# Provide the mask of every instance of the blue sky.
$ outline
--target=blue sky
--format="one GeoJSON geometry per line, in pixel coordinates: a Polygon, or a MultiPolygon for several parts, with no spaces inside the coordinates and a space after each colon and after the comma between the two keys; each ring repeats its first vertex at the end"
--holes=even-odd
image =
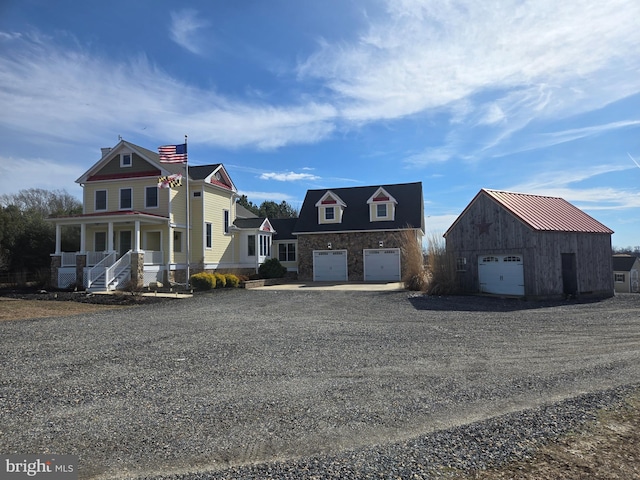
{"type": "Polygon", "coordinates": [[[190,164],[224,163],[239,190],[255,202],[284,200],[299,208],[307,189],[423,181],[427,232],[443,233],[482,187],[563,197],[616,231],[612,244],[620,247],[640,245],[640,4],[637,0],[509,1],[327,0],[131,1],[4,0],[0,6],[0,193],[15,193],[22,188],[63,188],[80,198],[82,189],[73,182],[100,158],[100,147],[115,146],[119,137],[153,150],[162,144],[181,143],[188,134],[190,164]]]}

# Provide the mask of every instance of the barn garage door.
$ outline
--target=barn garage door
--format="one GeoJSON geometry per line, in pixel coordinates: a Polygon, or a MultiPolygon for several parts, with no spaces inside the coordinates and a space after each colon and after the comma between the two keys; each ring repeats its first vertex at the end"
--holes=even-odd
{"type": "Polygon", "coordinates": [[[478,257],[478,269],[480,288],[481,292],[496,294],[513,295],[524,295],[524,280],[522,255],[486,255],[478,257]]]}
{"type": "Polygon", "coordinates": [[[348,277],[347,272],[347,250],[326,250],[322,251],[313,251],[313,275],[314,281],[347,281],[348,277]]]}
{"type": "Polygon", "coordinates": [[[400,249],[364,249],[364,281],[400,281],[401,270],[400,269],[400,249]]]}

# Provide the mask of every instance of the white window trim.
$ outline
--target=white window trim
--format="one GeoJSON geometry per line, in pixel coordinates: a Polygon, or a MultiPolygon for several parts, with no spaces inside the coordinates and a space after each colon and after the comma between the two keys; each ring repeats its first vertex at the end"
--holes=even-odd
{"type": "Polygon", "coordinates": [[[324,209],[324,220],[328,222],[332,222],[336,220],[336,210],[335,206],[325,206],[324,209]],[[331,210],[332,214],[331,218],[329,218],[328,213],[331,210]]]}
{"type": "Polygon", "coordinates": [[[94,211],[107,211],[108,209],[108,190],[104,189],[99,189],[101,190],[96,190],[94,193],[94,211]],[[98,209],[97,206],[97,193],[100,192],[105,192],[105,208],[103,209],[98,209]]]}
{"type": "Polygon", "coordinates": [[[133,210],[133,188],[131,187],[124,187],[119,189],[119,210],[133,210]],[[122,204],[122,192],[125,190],[130,190],[131,192],[131,206],[129,207],[123,207],[122,204]]]}
{"type": "Polygon", "coordinates": [[[132,153],[128,152],[125,152],[120,154],[120,167],[123,168],[128,168],[132,167],[133,162],[132,153]],[[129,164],[125,164],[124,161],[125,156],[129,156],[129,164]]]}
{"type": "Polygon", "coordinates": [[[159,208],[159,190],[157,186],[147,186],[149,187],[145,187],[145,209],[150,209],[159,208]],[[149,189],[153,189],[157,192],[156,199],[156,205],[154,206],[149,206],[147,203],[147,190],[149,189]]]}

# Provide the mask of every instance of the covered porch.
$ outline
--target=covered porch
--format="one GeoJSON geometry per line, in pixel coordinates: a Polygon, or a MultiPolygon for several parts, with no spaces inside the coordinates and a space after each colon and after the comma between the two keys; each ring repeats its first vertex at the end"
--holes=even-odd
{"type": "Polygon", "coordinates": [[[91,291],[110,290],[127,287],[139,288],[152,282],[163,282],[167,266],[171,260],[168,254],[171,245],[169,218],[142,212],[128,211],[103,214],[83,215],[51,219],[56,228],[56,250],[51,256],[51,284],[60,288],[68,288],[74,285],[91,291]],[[62,229],[71,226],[80,227],[80,249],[75,252],[62,252],[61,247],[62,229]]]}

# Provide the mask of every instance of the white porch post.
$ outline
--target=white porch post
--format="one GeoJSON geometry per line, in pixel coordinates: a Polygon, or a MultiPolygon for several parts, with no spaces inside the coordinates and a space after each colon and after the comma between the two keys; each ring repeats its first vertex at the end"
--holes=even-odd
{"type": "Polygon", "coordinates": [[[55,253],[59,256],[62,252],[61,251],[61,226],[60,224],[56,224],[56,234],[55,253]]]}
{"type": "Polygon", "coordinates": [[[82,222],[81,227],[80,250],[80,253],[85,254],[86,252],[86,224],[82,222]]]}
{"type": "Polygon", "coordinates": [[[135,224],[135,235],[134,252],[138,253],[141,249],[141,240],[140,221],[136,219],[135,224]]]}
{"type": "Polygon", "coordinates": [[[107,239],[108,249],[107,247],[108,252],[112,252],[115,250],[114,245],[114,235],[113,222],[108,222],[108,230],[107,239]]]}

